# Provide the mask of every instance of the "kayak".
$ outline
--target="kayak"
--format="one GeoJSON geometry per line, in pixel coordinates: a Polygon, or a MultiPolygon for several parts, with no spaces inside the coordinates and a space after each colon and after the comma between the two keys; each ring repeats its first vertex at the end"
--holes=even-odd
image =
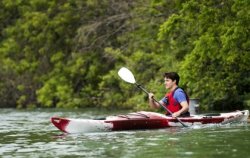
{"type": "MultiPolygon", "coordinates": [[[[139,112],[130,113],[123,115],[108,116],[104,119],[100,120],[90,119],[85,119],[65,118],[56,116],[51,118],[52,124],[60,130],[66,133],[81,133],[94,132],[117,131],[129,130],[148,129],[158,129],[172,127],[181,127],[182,125],[177,119],[170,116],[166,116],[166,115],[154,112],[141,111],[139,112]]],[[[178,119],[182,121],[185,125],[189,126],[207,124],[224,124],[238,122],[247,122],[249,114],[249,110],[244,110],[242,111],[237,111],[225,113],[209,114],[192,115],[188,117],[178,117],[178,119]]]]}

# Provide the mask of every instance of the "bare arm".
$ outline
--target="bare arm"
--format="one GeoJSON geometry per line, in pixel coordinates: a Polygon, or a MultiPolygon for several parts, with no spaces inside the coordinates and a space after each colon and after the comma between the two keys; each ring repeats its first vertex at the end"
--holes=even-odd
{"type": "Polygon", "coordinates": [[[181,102],[180,104],[182,107],[180,110],[172,114],[173,117],[177,117],[186,112],[189,110],[188,102],[186,101],[181,102]]]}
{"type": "MultiPolygon", "coordinates": [[[[160,107],[159,103],[155,102],[154,99],[154,94],[153,93],[149,93],[149,104],[151,108],[159,108],[160,107]]],[[[162,104],[162,101],[159,102],[162,104]]]]}

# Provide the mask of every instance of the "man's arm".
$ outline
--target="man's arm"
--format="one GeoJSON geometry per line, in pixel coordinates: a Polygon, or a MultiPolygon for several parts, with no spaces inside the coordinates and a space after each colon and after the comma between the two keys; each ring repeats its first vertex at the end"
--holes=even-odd
{"type": "MultiPolygon", "coordinates": [[[[149,104],[151,108],[159,108],[160,107],[159,103],[155,102],[154,99],[154,94],[153,93],[149,93],[149,104]]],[[[161,103],[162,105],[162,101],[158,101],[161,103]]]]}
{"type": "Polygon", "coordinates": [[[178,111],[172,114],[173,117],[177,117],[186,112],[189,110],[189,106],[187,101],[182,101],[180,104],[182,108],[178,111]]]}

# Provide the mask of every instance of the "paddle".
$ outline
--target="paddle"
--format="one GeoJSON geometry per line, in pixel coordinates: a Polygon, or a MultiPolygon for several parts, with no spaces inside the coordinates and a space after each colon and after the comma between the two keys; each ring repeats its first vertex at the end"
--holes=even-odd
{"type": "MultiPolygon", "coordinates": [[[[139,84],[136,81],[134,77],[134,76],[131,71],[124,67],[122,67],[118,72],[118,76],[119,74],[120,78],[129,83],[134,84],[148,95],[149,95],[149,92],[145,89],[139,84]]],[[[164,106],[158,101],[154,98],[152,99],[159,104],[163,108],[172,115],[173,114],[169,109],[164,106]]],[[[189,127],[181,121],[177,116],[176,119],[185,127],[189,127]]]]}

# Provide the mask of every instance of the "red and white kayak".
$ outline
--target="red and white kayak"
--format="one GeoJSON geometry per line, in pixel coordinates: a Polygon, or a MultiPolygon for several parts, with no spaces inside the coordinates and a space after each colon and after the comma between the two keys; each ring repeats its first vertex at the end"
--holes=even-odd
{"type": "MultiPolygon", "coordinates": [[[[53,117],[51,118],[51,122],[60,130],[66,133],[80,133],[93,132],[116,131],[126,130],[147,129],[157,129],[171,127],[182,126],[182,124],[178,122],[178,120],[174,118],[161,114],[153,112],[139,111],[141,112],[130,113],[125,115],[109,116],[104,120],[80,119],[53,117]]],[[[249,114],[248,109],[243,111],[237,111],[226,113],[213,114],[201,115],[193,115],[189,117],[178,117],[182,122],[189,126],[195,125],[210,124],[223,124],[235,122],[247,122],[249,114]]]]}

